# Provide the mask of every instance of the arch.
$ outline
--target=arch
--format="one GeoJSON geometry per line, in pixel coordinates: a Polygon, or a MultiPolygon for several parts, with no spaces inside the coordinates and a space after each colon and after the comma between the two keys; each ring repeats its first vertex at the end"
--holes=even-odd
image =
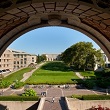
{"type": "Polygon", "coordinates": [[[96,42],[103,50],[106,54],[110,61],[110,20],[109,7],[110,3],[109,3],[99,0],[96,3],[96,0],[91,0],[87,1],[83,0],[69,0],[66,2],[63,0],[61,0],[59,3],[58,0],[26,0],[23,2],[20,0],[15,0],[17,1],[11,0],[7,0],[4,2],[0,2],[0,7],[1,5],[0,12],[0,56],[6,48],[17,38],[21,35],[33,29],[41,27],[50,26],[62,26],[74,29],[79,31],[85,34],[96,42]]]}

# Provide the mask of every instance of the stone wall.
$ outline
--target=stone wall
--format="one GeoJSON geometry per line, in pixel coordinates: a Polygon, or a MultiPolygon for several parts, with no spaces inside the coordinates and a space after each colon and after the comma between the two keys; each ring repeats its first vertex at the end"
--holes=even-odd
{"type": "Polygon", "coordinates": [[[38,102],[36,101],[22,101],[24,102],[20,101],[0,101],[0,110],[4,110],[3,107],[4,106],[8,106],[6,107],[10,110],[37,110],[38,104],[38,102]]]}
{"type": "Polygon", "coordinates": [[[67,99],[69,103],[70,110],[87,110],[93,106],[99,107],[97,106],[100,105],[103,107],[109,107],[110,109],[110,100],[89,100],[83,101],[79,100],[67,99]]]}

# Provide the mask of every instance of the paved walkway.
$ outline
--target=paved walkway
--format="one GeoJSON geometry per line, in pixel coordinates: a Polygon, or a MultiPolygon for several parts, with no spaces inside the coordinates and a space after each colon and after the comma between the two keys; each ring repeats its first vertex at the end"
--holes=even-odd
{"type": "Polygon", "coordinates": [[[44,104],[43,110],[67,110],[65,105],[65,101],[63,95],[64,95],[62,89],[60,88],[53,87],[46,90],[47,95],[46,96],[46,98],[44,104]],[[54,103],[53,100],[53,96],[54,98],[54,103]]]}
{"type": "MultiPolygon", "coordinates": [[[[45,101],[44,103],[43,110],[67,110],[64,98],[62,97],[65,96],[70,96],[74,94],[79,95],[95,94],[105,94],[106,92],[105,90],[101,91],[103,90],[98,91],[97,89],[96,91],[85,89],[77,89],[75,85],[70,85],[70,87],[66,89],[66,88],[61,87],[52,85],[50,88],[49,85],[43,85],[43,88],[42,85],[30,85],[29,88],[33,88],[36,92],[39,97],[45,97],[45,101]],[[46,97],[41,95],[42,92],[46,92],[46,97]],[[52,98],[55,97],[54,103],[52,103],[52,98]]],[[[7,96],[12,95],[16,95],[24,93],[24,89],[15,90],[10,88],[9,89],[3,92],[4,93],[0,95],[7,96]]],[[[0,92],[1,94],[1,89],[0,92]]]]}
{"type": "Polygon", "coordinates": [[[78,77],[83,80],[86,80],[84,78],[79,72],[75,72],[78,77]]]}
{"type": "Polygon", "coordinates": [[[52,103],[52,98],[50,98],[46,97],[43,108],[43,110],[67,110],[66,106],[65,105],[65,101],[63,97],[55,97],[54,103],[53,101],[52,103]]]}

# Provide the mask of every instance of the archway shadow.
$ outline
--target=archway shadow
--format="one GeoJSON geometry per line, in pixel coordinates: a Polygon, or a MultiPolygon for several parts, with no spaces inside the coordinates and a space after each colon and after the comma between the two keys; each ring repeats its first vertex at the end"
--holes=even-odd
{"type": "MultiPolygon", "coordinates": [[[[38,106],[40,101],[37,102],[25,110],[37,110],[38,106]]],[[[1,109],[0,108],[0,110],[1,110],[1,109]]]]}
{"type": "Polygon", "coordinates": [[[0,105],[0,110],[7,110],[7,106],[5,106],[1,104],[0,105]]]}
{"type": "Polygon", "coordinates": [[[68,110],[66,104],[65,99],[66,98],[62,97],[61,98],[59,101],[61,108],[61,110],[68,110]]]}

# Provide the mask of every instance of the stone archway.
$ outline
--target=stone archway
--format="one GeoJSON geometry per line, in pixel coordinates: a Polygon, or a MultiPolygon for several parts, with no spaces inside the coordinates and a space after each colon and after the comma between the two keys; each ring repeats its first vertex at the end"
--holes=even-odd
{"type": "Polygon", "coordinates": [[[54,25],[68,27],[79,31],[85,34],[89,37],[93,39],[103,50],[106,54],[110,61],[110,4],[109,0],[82,0],[70,0],[66,1],[64,0],[60,0],[60,2],[57,0],[7,0],[3,1],[3,0],[0,3],[0,56],[6,48],[16,39],[21,35],[33,29],[46,26],[52,26],[54,25]]]}

